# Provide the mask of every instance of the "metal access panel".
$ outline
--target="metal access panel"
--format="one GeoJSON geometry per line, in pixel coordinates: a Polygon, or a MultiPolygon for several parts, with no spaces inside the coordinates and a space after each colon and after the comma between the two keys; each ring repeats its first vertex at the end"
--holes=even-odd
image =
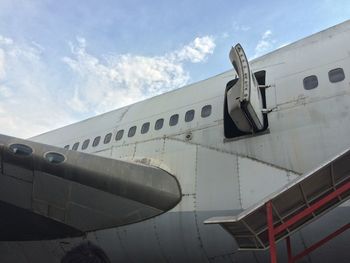
{"type": "Polygon", "coordinates": [[[243,132],[250,132],[262,130],[264,125],[262,110],[263,107],[262,102],[261,94],[256,80],[250,69],[248,61],[244,51],[240,44],[238,44],[230,50],[229,58],[235,70],[238,75],[238,79],[234,86],[227,91],[227,99],[228,111],[237,128],[243,132]]]}
{"type": "Polygon", "coordinates": [[[245,210],[237,216],[217,217],[208,219],[203,223],[208,224],[219,224],[234,237],[238,245],[239,249],[254,250],[265,249],[269,247],[267,214],[266,203],[272,206],[272,220],[276,235],[275,239],[278,241],[290,235],[312,221],[320,217],[332,209],[349,199],[350,193],[350,149],[349,149],[323,164],[316,169],[298,178],[253,206],[245,210]],[[306,216],[302,216],[306,211],[310,211],[306,216]]]}

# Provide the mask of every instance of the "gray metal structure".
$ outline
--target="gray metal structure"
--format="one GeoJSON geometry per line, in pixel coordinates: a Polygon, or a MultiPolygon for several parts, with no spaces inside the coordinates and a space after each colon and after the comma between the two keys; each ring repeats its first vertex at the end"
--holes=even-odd
{"type": "Polygon", "coordinates": [[[177,179],[165,171],[155,167],[92,155],[80,152],[66,150],[56,147],[2,135],[0,135],[0,155],[1,165],[0,188],[0,207],[3,215],[0,219],[0,240],[37,240],[54,239],[68,237],[81,236],[86,232],[114,227],[142,221],[161,214],[173,208],[181,199],[181,192],[177,179]]]}
{"type": "MultiPolygon", "coordinates": [[[[3,208],[1,216],[5,217],[12,208],[25,208],[30,217],[15,213],[2,222],[2,229],[11,229],[11,223],[29,224],[26,219],[31,218],[32,225],[39,224],[45,233],[54,232],[47,220],[62,227],[58,234],[75,232],[75,236],[48,240],[43,238],[30,241],[21,239],[0,242],[0,262],[42,262],[58,263],[77,252],[90,249],[92,254],[104,253],[101,262],[135,262],[268,262],[267,251],[238,251],[239,245],[232,236],[218,225],[205,225],[203,221],[216,216],[236,216],[293,181],[306,175],[349,148],[350,120],[350,20],[338,25],[296,42],[249,62],[249,69],[257,83],[250,87],[259,103],[250,103],[255,111],[261,110],[264,115],[257,114],[260,124],[256,126],[245,113],[230,116],[228,101],[230,90],[238,88],[236,72],[232,70],[205,80],[102,115],[21,141],[13,138],[3,137],[3,160],[0,189],[1,202],[12,205],[3,208]],[[26,151],[19,147],[11,147],[7,140],[30,146],[34,149],[32,163],[24,161],[8,151],[26,151]],[[66,155],[66,163],[54,165],[55,158],[46,152],[56,152],[66,155]],[[101,143],[80,148],[85,140],[91,141],[101,135],[101,143]],[[70,216],[72,206],[86,209],[85,212],[76,212],[74,220],[70,216]],[[194,110],[194,119],[185,122],[186,112],[194,110]],[[148,133],[140,133],[142,125],[149,122],[150,126],[148,133]],[[169,125],[170,117],[179,115],[177,125],[169,125]],[[61,149],[68,144],[70,149],[79,142],[77,152],[61,149]],[[155,129],[153,125],[163,118],[163,128],[155,129]],[[137,133],[128,135],[128,130],[135,126],[137,133]],[[112,141],[102,139],[112,132],[112,141]],[[90,209],[97,211],[95,215],[84,213],[90,209]],[[71,195],[63,195],[68,186],[71,195]],[[122,129],[124,135],[115,139],[122,129]],[[35,186],[42,184],[37,192],[35,186]],[[103,215],[95,217],[101,210],[103,215]],[[131,191],[124,192],[130,186],[131,191]]],[[[328,213],[292,234],[291,240],[296,250],[305,248],[318,238],[348,222],[350,217],[350,202],[345,202],[328,213]]],[[[303,262],[329,262],[336,258],[338,262],[348,262],[350,233],[346,232],[306,258],[303,262]]],[[[279,259],[285,260],[284,244],[278,243],[279,259]]],[[[235,110],[242,110],[240,102],[235,110]]],[[[238,69],[246,62],[237,63],[238,69]]]]}

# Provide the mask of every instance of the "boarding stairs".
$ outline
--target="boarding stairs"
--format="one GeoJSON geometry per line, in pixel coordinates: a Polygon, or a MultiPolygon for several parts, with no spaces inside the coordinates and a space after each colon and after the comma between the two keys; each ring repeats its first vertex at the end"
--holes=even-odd
{"type": "Polygon", "coordinates": [[[205,220],[204,224],[219,224],[234,237],[240,250],[262,250],[269,249],[271,262],[277,263],[276,246],[276,242],[285,239],[286,241],[288,257],[288,262],[293,263],[318,248],[328,241],[350,228],[350,223],[343,226],[336,231],[314,244],[298,254],[293,256],[290,239],[291,235],[313,221],[321,217],[331,210],[337,207],[350,198],[350,148],[323,164],[316,169],[298,178],[264,199],[255,205],[247,209],[235,216],[215,217],[205,220]]]}

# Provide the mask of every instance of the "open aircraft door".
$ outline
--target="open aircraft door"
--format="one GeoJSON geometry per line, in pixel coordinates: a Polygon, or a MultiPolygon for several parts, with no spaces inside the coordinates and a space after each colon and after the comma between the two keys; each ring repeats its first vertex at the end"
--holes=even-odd
{"type": "Polygon", "coordinates": [[[231,88],[226,91],[227,107],[228,112],[232,120],[240,131],[244,133],[252,133],[260,131],[264,129],[263,103],[260,88],[253,73],[251,72],[247,58],[243,49],[239,43],[231,49],[229,56],[232,64],[238,76],[231,88]]]}

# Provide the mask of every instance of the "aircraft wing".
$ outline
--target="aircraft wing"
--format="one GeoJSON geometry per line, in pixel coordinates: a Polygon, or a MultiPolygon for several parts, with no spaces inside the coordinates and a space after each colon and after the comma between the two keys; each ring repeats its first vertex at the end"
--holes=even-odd
{"type": "Polygon", "coordinates": [[[31,141],[0,135],[0,240],[39,240],[78,236],[83,235],[85,232],[109,228],[141,221],[160,214],[173,208],[181,198],[181,192],[178,182],[174,176],[159,168],[132,162],[122,161],[64,149],[31,141]]]}

